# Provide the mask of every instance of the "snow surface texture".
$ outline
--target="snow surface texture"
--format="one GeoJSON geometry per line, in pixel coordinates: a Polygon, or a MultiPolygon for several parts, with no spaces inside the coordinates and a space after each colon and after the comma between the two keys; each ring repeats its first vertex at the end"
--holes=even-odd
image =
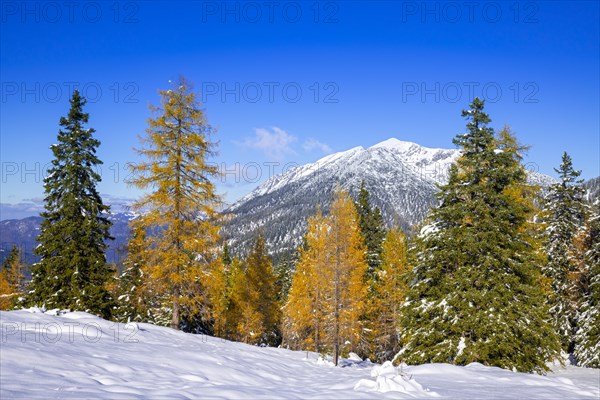
{"type": "Polygon", "coordinates": [[[600,398],[600,370],[573,367],[559,368],[546,376],[524,374],[473,364],[464,367],[436,364],[397,368],[388,363],[376,365],[353,356],[341,361],[341,367],[336,367],[314,353],[272,348],[262,348],[199,335],[188,334],[148,324],[117,324],[80,312],[67,313],[41,312],[37,309],[0,313],[2,331],[0,354],[0,399],[43,398],[168,398],[172,399],[227,398],[259,399],[287,398],[350,399],[381,398],[400,399],[404,398],[527,399],[545,398],[549,399],[600,398]]]}

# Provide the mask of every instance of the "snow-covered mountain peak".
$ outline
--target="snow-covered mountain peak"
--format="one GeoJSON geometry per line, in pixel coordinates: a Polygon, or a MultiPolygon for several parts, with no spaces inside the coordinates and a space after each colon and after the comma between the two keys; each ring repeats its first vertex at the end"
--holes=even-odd
{"type": "MultiPolygon", "coordinates": [[[[370,149],[384,149],[395,152],[402,158],[404,162],[418,169],[426,169],[447,170],[452,163],[455,162],[459,155],[459,151],[454,149],[428,148],[412,142],[404,141],[395,138],[391,138],[370,147],[370,149]]],[[[442,179],[446,177],[444,175],[442,179]]]]}
{"type": "MultiPolygon", "coordinates": [[[[249,249],[258,229],[262,230],[273,253],[292,251],[297,248],[306,230],[306,221],[319,205],[323,212],[327,212],[335,188],[339,186],[355,197],[363,181],[371,196],[372,205],[379,206],[387,226],[399,226],[406,230],[420,222],[437,203],[436,194],[439,190],[438,185],[446,183],[450,167],[460,155],[460,150],[430,148],[392,138],[367,148],[359,147],[328,155],[312,163],[296,167],[271,178],[226,210],[233,215],[230,223],[224,228],[223,235],[232,247],[243,253],[249,249]]],[[[529,175],[542,183],[552,179],[533,172],[529,175]]]]}
{"type": "Polygon", "coordinates": [[[374,145],[370,147],[371,149],[376,148],[383,148],[396,150],[402,152],[407,152],[414,146],[423,147],[413,142],[404,141],[394,138],[390,138],[374,145]]]}

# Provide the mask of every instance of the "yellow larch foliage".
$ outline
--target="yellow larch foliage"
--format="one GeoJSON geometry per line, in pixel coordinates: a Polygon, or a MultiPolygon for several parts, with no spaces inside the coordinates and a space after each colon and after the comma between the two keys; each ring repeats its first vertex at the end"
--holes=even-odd
{"type": "Polygon", "coordinates": [[[212,322],[214,335],[220,337],[225,337],[225,329],[228,303],[227,292],[227,269],[220,257],[212,260],[207,269],[208,273],[205,275],[206,281],[206,285],[211,306],[210,311],[210,315],[212,322]]]}
{"type": "Polygon", "coordinates": [[[10,285],[8,280],[6,277],[6,271],[2,270],[0,273],[0,310],[8,310],[12,308],[14,303],[14,298],[16,294],[14,288],[10,285]]]}
{"type": "Polygon", "coordinates": [[[316,352],[321,352],[324,339],[324,331],[322,326],[325,312],[324,298],[327,286],[331,283],[326,280],[326,270],[329,263],[326,242],[329,229],[329,224],[319,209],[316,215],[309,218],[306,238],[306,246],[300,249],[299,260],[296,267],[288,297],[288,301],[284,308],[284,322],[283,331],[285,343],[293,348],[302,349],[310,349],[316,352]]]}
{"type": "Polygon", "coordinates": [[[235,340],[250,344],[258,344],[265,331],[264,321],[256,306],[259,300],[260,294],[255,287],[252,286],[247,278],[248,265],[239,263],[233,279],[233,284],[230,296],[232,309],[228,323],[231,331],[230,337],[235,340]]]}
{"type": "MultiPolygon", "coordinates": [[[[538,282],[544,293],[550,294],[552,281],[546,277],[541,272],[541,266],[547,264],[547,256],[544,250],[541,238],[546,227],[543,222],[544,216],[538,205],[542,200],[541,187],[527,182],[521,183],[514,182],[504,189],[503,193],[511,200],[512,200],[524,210],[526,210],[527,220],[518,230],[527,244],[532,250],[534,265],[540,267],[530,272],[534,276],[538,282]]],[[[496,142],[496,146],[504,152],[516,156],[520,161],[522,158],[521,154],[527,151],[529,147],[519,143],[515,134],[507,124],[501,131],[497,133],[496,142]]]]}
{"type": "Polygon", "coordinates": [[[367,292],[367,286],[365,279],[367,270],[366,249],[360,231],[356,209],[347,192],[337,190],[330,210],[330,231],[327,237],[327,247],[331,253],[332,261],[331,266],[328,270],[332,285],[331,302],[325,303],[332,307],[328,317],[329,323],[327,327],[328,339],[332,343],[334,364],[337,365],[339,356],[342,352],[354,351],[357,347],[362,330],[360,319],[364,309],[367,292]]]}
{"type": "Polygon", "coordinates": [[[302,251],[293,280],[288,301],[285,307],[285,321],[286,337],[291,347],[331,352],[336,366],[341,353],[356,350],[362,329],[360,318],[363,313],[366,301],[367,285],[365,281],[367,269],[366,250],[359,228],[356,209],[347,192],[337,190],[328,217],[324,218],[319,213],[309,221],[309,230],[307,236],[307,246],[302,251]]]}
{"type": "Polygon", "coordinates": [[[212,179],[218,176],[217,164],[208,163],[208,157],[213,154],[213,144],[210,140],[211,129],[196,94],[182,77],[171,89],[160,91],[161,107],[150,107],[157,117],[148,119],[147,135],[141,139],[143,147],[137,151],[146,160],[131,166],[132,175],[131,184],[147,192],[133,207],[142,214],[137,223],[148,232],[144,239],[146,260],[144,276],[151,281],[156,296],[170,298],[172,315],[171,327],[179,329],[183,309],[188,318],[199,314],[203,320],[209,316],[210,299],[206,284],[213,283],[215,271],[220,266],[215,261],[218,257],[218,231],[216,210],[220,200],[216,192],[212,179]]]}
{"type": "Polygon", "coordinates": [[[268,344],[275,345],[278,341],[279,307],[276,293],[275,276],[271,261],[268,255],[264,238],[260,233],[255,242],[254,246],[245,262],[234,260],[232,273],[228,319],[227,323],[232,338],[250,344],[268,344]]]}
{"type": "Polygon", "coordinates": [[[9,254],[0,268],[0,310],[8,310],[15,306],[19,297],[23,293],[24,285],[23,264],[21,258],[21,252],[15,244],[9,254]]]}
{"type": "Polygon", "coordinates": [[[407,259],[407,247],[405,234],[397,228],[389,230],[383,243],[382,262],[382,267],[377,273],[368,305],[368,310],[371,317],[368,338],[370,349],[369,357],[378,362],[383,362],[387,360],[392,360],[399,349],[398,336],[400,325],[399,320],[401,307],[404,301],[408,285],[407,277],[410,269],[407,259]]]}

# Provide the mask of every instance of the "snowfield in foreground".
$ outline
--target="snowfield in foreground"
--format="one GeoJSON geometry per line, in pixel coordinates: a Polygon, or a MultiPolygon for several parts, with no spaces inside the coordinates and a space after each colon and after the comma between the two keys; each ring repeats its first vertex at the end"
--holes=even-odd
{"type": "Polygon", "coordinates": [[[0,313],[2,332],[0,352],[0,398],[175,398],[179,399],[216,398],[311,398],[315,399],[352,398],[455,398],[484,399],[544,398],[551,399],[600,398],[600,370],[572,367],[556,367],[554,372],[544,376],[518,373],[476,364],[460,367],[444,364],[433,364],[401,368],[403,372],[387,363],[382,366],[356,360],[342,360],[342,367],[335,367],[315,354],[274,348],[261,348],[200,335],[193,335],[147,324],[117,324],[83,313],[76,312],[60,314],[32,309],[0,313]]]}

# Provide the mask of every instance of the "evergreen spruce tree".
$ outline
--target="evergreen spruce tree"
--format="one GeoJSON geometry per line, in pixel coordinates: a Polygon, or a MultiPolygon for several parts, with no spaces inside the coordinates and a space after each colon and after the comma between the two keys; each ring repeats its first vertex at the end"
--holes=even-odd
{"type": "MultiPolygon", "coordinates": [[[[382,253],[383,249],[382,244],[386,233],[384,228],[382,216],[378,207],[372,207],[370,203],[370,196],[362,180],[357,200],[355,204],[357,212],[360,230],[367,251],[366,255],[368,267],[366,279],[368,287],[368,304],[372,304],[376,301],[375,294],[378,277],[380,276],[382,264],[382,253]]],[[[374,357],[375,346],[374,341],[374,336],[378,330],[376,318],[379,314],[372,311],[369,306],[364,308],[365,314],[361,316],[361,323],[363,326],[357,352],[360,356],[374,357]]]]}
{"type": "Polygon", "coordinates": [[[292,279],[295,267],[294,268],[295,262],[294,257],[290,255],[284,255],[280,260],[275,266],[274,270],[276,279],[277,295],[277,299],[280,304],[286,304],[292,282],[292,279]]]}
{"type": "Polygon", "coordinates": [[[585,191],[581,185],[582,181],[578,179],[580,172],[573,169],[571,157],[565,152],[559,169],[554,169],[559,175],[560,182],[551,186],[545,199],[544,215],[547,222],[545,247],[548,258],[547,262],[543,269],[544,275],[550,279],[552,291],[549,300],[550,309],[555,329],[560,334],[563,350],[569,352],[573,351],[574,337],[573,339],[580,292],[578,288],[579,283],[578,252],[574,241],[583,227],[586,210],[584,199],[585,191]]]}
{"type": "Polygon", "coordinates": [[[360,230],[367,248],[367,260],[369,268],[368,272],[370,277],[374,275],[381,264],[382,243],[386,234],[381,213],[378,207],[371,207],[369,194],[363,181],[359,190],[358,199],[355,204],[358,214],[360,230]]]}
{"type": "Polygon", "coordinates": [[[161,107],[150,107],[156,116],[148,120],[147,136],[142,139],[143,147],[137,151],[147,160],[131,166],[133,177],[130,183],[148,193],[134,204],[134,208],[143,214],[136,222],[149,233],[144,240],[146,260],[144,277],[150,282],[156,299],[168,299],[169,304],[159,307],[164,310],[170,309],[172,328],[206,332],[210,324],[211,290],[207,285],[215,281],[214,276],[221,276],[222,268],[218,247],[217,207],[220,200],[211,179],[218,175],[218,167],[208,162],[208,157],[212,155],[214,146],[209,137],[212,131],[195,93],[182,77],[171,89],[160,91],[161,107]]]}
{"type": "Polygon", "coordinates": [[[232,262],[232,260],[227,242],[225,242],[223,246],[223,250],[221,258],[222,258],[222,261],[225,266],[230,266],[232,262]]]}
{"type": "Polygon", "coordinates": [[[600,199],[596,199],[592,208],[592,212],[587,224],[585,246],[586,250],[585,257],[585,267],[582,275],[582,300],[580,304],[580,312],[577,319],[577,329],[575,337],[575,343],[574,354],[579,365],[585,367],[600,368],[600,199]]]}
{"type": "Polygon", "coordinates": [[[439,362],[463,365],[473,362],[521,371],[544,371],[548,369],[546,364],[559,356],[559,340],[550,323],[540,283],[539,245],[531,233],[529,225],[534,210],[524,168],[521,164],[520,149],[509,131],[497,138],[488,124],[491,118],[483,111],[484,102],[476,98],[463,116],[468,119],[467,133],[458,135],[454,141],[462,150],[462,155],[450,169],[449,182],[441,188],[440,205],[431,212],[427,223],[417,238],[415,261],[406,301],[401,310],[401,348],[395,362],[403,361],[412,364],[439,362]]]}
{"type": "Polygon", "coordinates": [[[61,117],[57,144],[51,146],[54,157],[48,176],[44,179],[45,195],[45,211],[41,215],[44,219],[41,226],[41,232],[37,239],[40,244],[34,251],[42,259],[32,267],[32,280],[26,302],[31,305],[85,311],[109,318],[113,302],[106,286],[114,271],[106,264],[105,251],[107,246],[105,241],[110,239],[109,230],[111,223],[107,217],[110,208],[104,204],[95,186],[102,180],[95,168],[102,163],[95,154],[100,142],[93,137],[94,129],[84,127],[90,116],[82,110],[86,102],[76,90],[70,101],[71,107],[67,117],[61,117]]]}

